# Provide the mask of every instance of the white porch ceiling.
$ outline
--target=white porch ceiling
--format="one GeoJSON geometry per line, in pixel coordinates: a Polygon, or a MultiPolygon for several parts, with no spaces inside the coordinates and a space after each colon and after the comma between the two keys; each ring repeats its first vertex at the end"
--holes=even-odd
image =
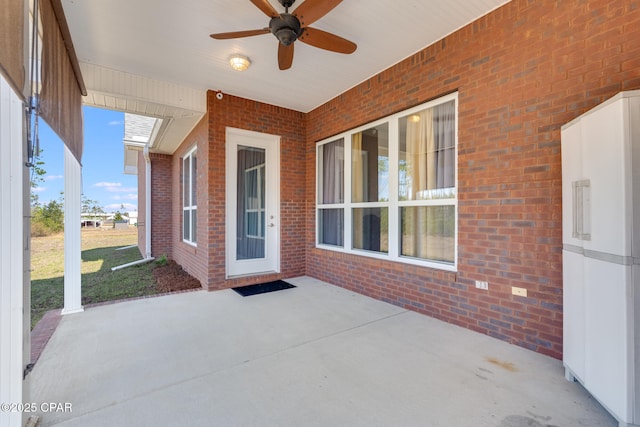
{"type": "MultiPolygon", "coordinates": [[[[295,42],[295,54],[291,70],[279,71],[277,64],[277,39],[270,34],[231,40],[214,40],[208,36],[212,33],[265,28],[269,19],[248,0],[188,0],[180,1],[158,0],[62,0],[72,39],[84,73],[89,68],[112,70],[202,93],[211,89],[304,112],[309,111],[507,2],[503,0],[406,0],[401,2],[385,0],[346,0],[311,26],[340,35],[356,43],[358,47],[355,53],[346,55],[325,51],[299,42],[295,42]],[[233,53],[240,53],[251,58],[252,66],[245,72],[233,71],[226,60],[233,53]]],[[[100,96],[111,96],[103,90],[97,90],[89,80],[87,87],[92,100],[100,102],[100,96]]],[[[115,95],[121,104],[130,97],[126,92],[115,95]]],[[[278,0],[269,0],[276,10],[284,11],[278,0]]],[[[186,108],[196,113],[200,108],[186,108]]],[[[299,0],[290,11],[303,2],[299,0]]]]}

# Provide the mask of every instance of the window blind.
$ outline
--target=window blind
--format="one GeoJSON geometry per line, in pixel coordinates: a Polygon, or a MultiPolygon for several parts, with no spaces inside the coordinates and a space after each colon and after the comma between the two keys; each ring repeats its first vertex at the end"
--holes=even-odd
{"type": "Polygon", "coordinates": [[[26,71],[25,64],[24,26],[25,22],[25,2],[16,0],[0,0],[0,39],[0,72],[10,84],[17,95],[23,100],[25,100],[24,91],[26,71]]]}
{"type": "Polygon", "coordinates": [[[40,98],[40,107],[41,115],[58,135],[80,163],[82,158],[83,144],[82,96],[87,94],[84,85],[60,0],[40,0],[40,7],[43,30],[42,77],[42,88],[40,98]]]}

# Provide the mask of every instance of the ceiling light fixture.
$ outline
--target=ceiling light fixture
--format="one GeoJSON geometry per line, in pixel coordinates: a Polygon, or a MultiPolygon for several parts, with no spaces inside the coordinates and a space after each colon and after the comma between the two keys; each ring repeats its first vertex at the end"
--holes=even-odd
{"type": "Polygon", "coordinates": [[[237,54],[235,54],[230,57],[229,58],[229,63],[234,70],[239,71],[244,71],[249,68],[251,62],[249,58],[245,56],[237,54]]]}

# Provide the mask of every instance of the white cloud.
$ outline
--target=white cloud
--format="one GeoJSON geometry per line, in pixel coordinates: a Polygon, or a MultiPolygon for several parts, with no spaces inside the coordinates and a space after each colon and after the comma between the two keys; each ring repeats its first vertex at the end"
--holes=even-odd
{"type": "Polygon", "coordinates": [[[93,185],[96,187],[121,187],[122,185],[122,183],[114,182],[99,182],[93,185]]]}
{"type": "Polygon", "coordinates": [[[109,121],[108,124],[110,126],[116,126],[121,125],[124,123],[121,121],[113,120],[115,121],[109,121]]]}
{"type": "Polygon", "coordinates": [[[32,188],[32,192],[37,193],[43,192],[46,191],[47,188],[45,187],[34,187],[36,188],[32,188]]]}
{"type": "Polygon", "coordinates": [[[135,211],[137,210],[137,206],[133,204],[129,203],[125,203],[121,204],[117,203],[115,204],[111,204],[107,205],[104,207],[105,211],[109,212],[113,212],[118,211],[123,212],[135,211]],[[124,210],[123,211],[122,206],[124,206],[124,210]]]}
{"type": "Polygon", "coordinates": [[[119,195],[117,194],[113,196],[112,195],[111,200],[121,201],[119,200],[138,200],[138,198],[137,194],[133,194],[119,195]]]}
{"type": "Polygon", "coordinates": [[[47,175],[44,179],[47,181],[51,181],[61,179],[65,178],[64,177],[63,175],[47,175]]]}
{"type": "Polygon", "coordinates": [[[122,187],[122,183],[116,182],[99,182],[93,185],[96,187],[104,188],[106,191],[114,193],[128,193],[137,192],[137,187],[122,187]]]}
{"type": "Polygon", "coordinates": [[[122,183],[118,182],[99,182],[94,184],[95,187],[121,187],[122,185],[122,183]]]}

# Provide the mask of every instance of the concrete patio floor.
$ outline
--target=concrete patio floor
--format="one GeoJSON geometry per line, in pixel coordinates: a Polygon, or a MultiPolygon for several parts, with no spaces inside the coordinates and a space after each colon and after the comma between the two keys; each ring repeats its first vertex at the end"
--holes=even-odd
{"type": "Polygon", "coordinates": [[[528,427],[543,426],[617,426],[616,422],[579,384],[566,382],[561,362],[516,346],[309,278],[287,280],[298,288],[243,298],[231,290],[212,292],[199,291],[90,308],[83,313],[64,316],[30,375],[31,401],[70,404],[72,411],[40,413],[43,426],[466,426],[528,427]]]}

